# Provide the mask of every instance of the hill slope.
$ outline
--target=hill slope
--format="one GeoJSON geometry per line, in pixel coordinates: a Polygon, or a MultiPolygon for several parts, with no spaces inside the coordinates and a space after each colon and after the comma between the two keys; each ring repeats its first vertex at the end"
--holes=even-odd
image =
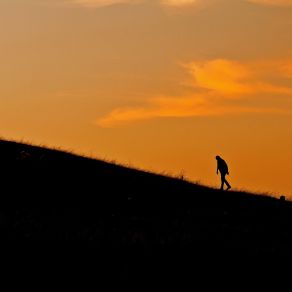
{"type": "Polygon", "coordinates": [[[292,207],[290,202],[281,203],[278,199],[269,197],[237,192],[223,192],[171,178],[135,170],[62,152],[13,142],[0,141],[1,179],[0,216],[1,238],[6,239],[84,239],[88,245],[99,250],[106,250],[113,254],[135,258],[137,254],[151,256],[159,254],[185,255],[214,254],[237,256],[241,255],[292,254],[292,207]]]}

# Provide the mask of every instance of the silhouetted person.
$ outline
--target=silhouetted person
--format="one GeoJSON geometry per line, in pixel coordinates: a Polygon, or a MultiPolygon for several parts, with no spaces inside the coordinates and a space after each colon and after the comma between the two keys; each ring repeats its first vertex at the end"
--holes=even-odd
{"type": "Polygon", "coordinates": [[[219,189],[223,190],[224,188],[224,184],[226,184],[228,191],[231,187],[231,186],[226,179],[226,175],[229,175],[228,165],[227,164],[220,156],[216,156],[217,164],[217,175],[219,170],[220,171],[221,177],[221,188],[219,189]]]}

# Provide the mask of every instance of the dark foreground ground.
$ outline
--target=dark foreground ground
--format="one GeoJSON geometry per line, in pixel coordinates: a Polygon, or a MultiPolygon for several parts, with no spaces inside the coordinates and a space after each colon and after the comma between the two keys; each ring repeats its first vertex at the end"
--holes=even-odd
{"type": "Polygon", "coordinates": [[[1,183],[0,208],[0,231],[2,241],[13,240],[72,240],[82,240],[82,246],[90,247],[96,256],[105,259],[107,263],[121,278],[138,277],[142,270],[152,271],[156,275],[168,269],[173,270],[174,262],[178,273],[181,267],[194,264],[197,258],[230,258],[235,259],[258,256],[268,257],[273,256],[292,256],[292,206],[290,202],[282,202],[278,199],[269,197],[237,192],[222,192],[183,181],[125,168],[100,161],[80,157],[65,153],[12,142],[0,141],[1,183]]]}

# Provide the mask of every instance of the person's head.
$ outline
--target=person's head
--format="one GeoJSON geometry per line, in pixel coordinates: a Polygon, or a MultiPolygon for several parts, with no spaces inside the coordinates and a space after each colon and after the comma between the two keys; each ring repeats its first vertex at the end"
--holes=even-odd
{"type": "Polygon", "coordinates": [[[215,158],[216,158],[216,160],[222,159],[221,158],[221,157],[217,155],[215,158]]]}

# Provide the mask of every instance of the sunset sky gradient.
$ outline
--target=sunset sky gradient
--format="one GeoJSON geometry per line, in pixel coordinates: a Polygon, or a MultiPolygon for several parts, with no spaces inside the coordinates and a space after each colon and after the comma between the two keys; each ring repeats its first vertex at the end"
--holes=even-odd
{"type": "Polygon", "coordinates": [[[234,188],[292,196],[292,0],[0,0],[0,81],[0,109],[1,137],[8,139],[22,140],[33,143],[56,147],[153,171],[174,175],[184,174],[190,180],[213,186],[219,186],[219,179],[216,175],[215,155],[220,155],[230,164],[230,183],[234,188]]]}

